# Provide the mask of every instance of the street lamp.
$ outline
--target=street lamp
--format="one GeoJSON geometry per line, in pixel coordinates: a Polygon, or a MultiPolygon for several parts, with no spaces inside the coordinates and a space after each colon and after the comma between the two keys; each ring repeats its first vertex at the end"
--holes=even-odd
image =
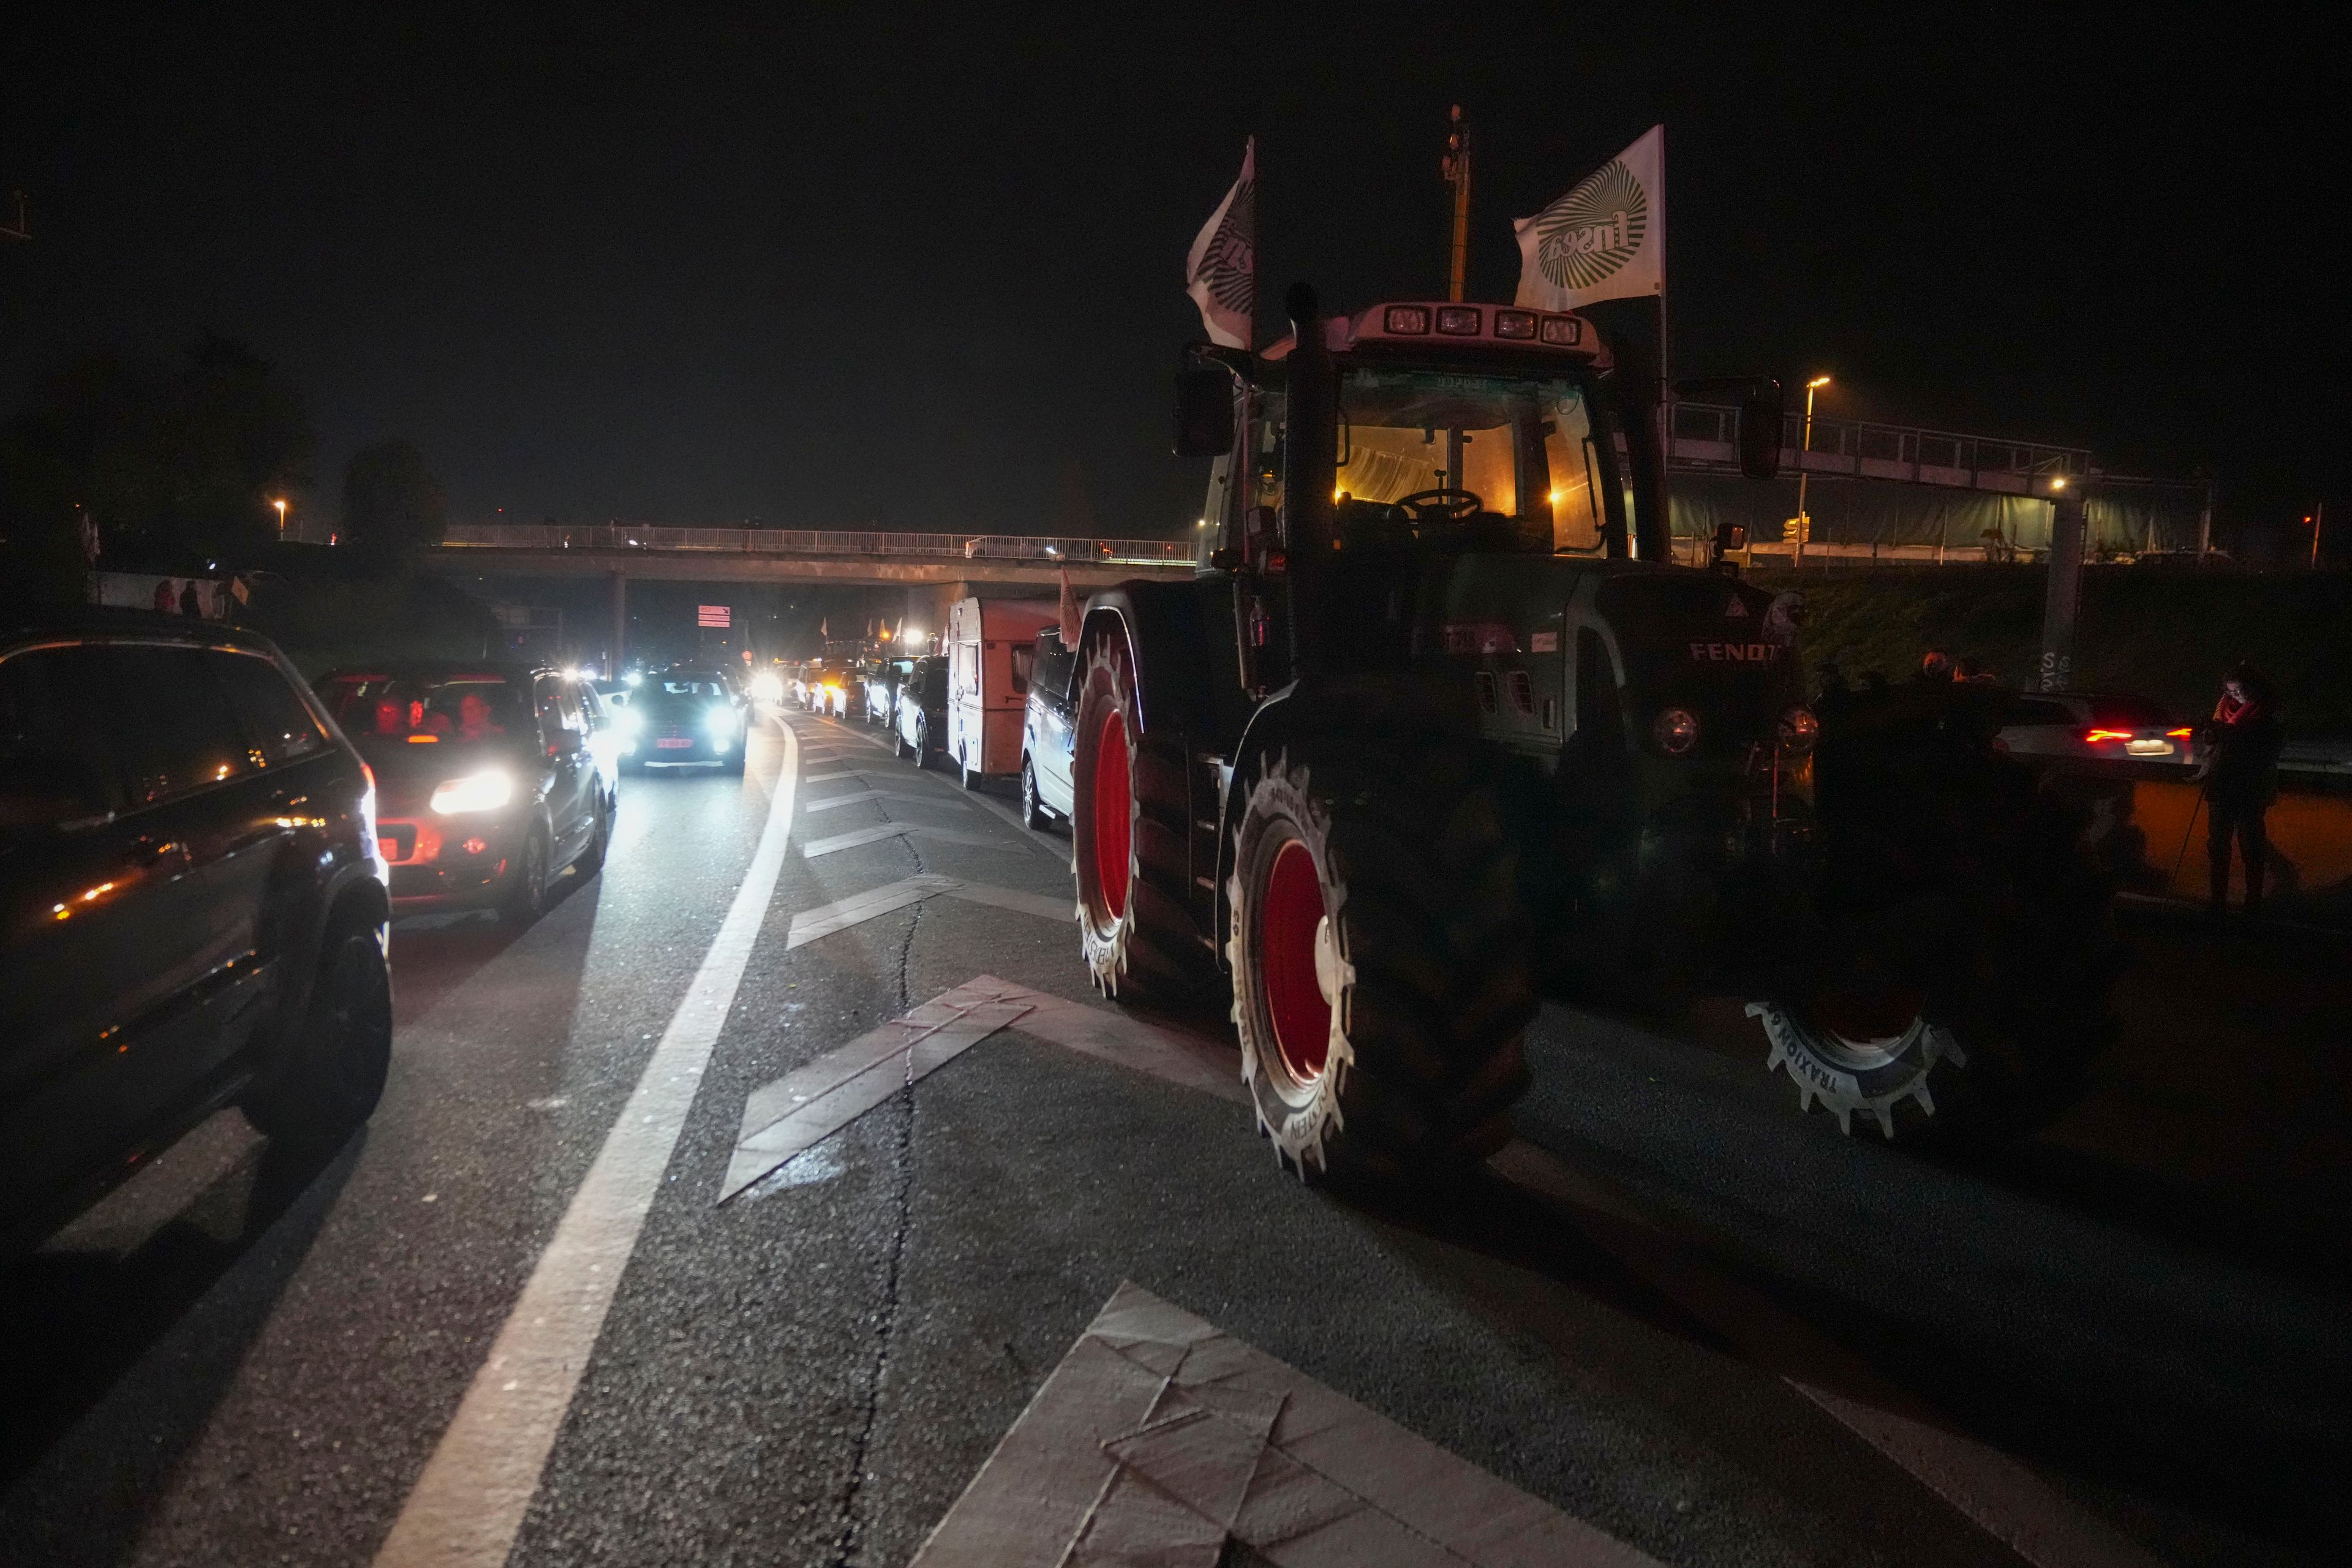
{"type": "Polygon", "coordinates": [[[278,513],[278,525],[279,537],[282,542],[286,523],[289,502],[284,499],[275,499],[272,503],[278,513]]]}
{"type": "Polygon", "coordinates": [[[1798,515],[1798,533],[1793,561],[1801,564],[1810,531],[1810,519],[1807,508],[1808,467],[1805,458],[1809,455],[1815,395],[1819,388],[1831,384],[1832,378],[1824,374],[1806,382],[1807,395],[1800,458],[1800,488],[1798,515]]]}

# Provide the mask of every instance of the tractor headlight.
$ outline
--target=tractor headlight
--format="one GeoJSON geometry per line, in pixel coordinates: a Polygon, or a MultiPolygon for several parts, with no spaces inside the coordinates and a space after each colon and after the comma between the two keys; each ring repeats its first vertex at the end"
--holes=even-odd
{"type": "Polygon", "coordinates": [[[1692,751],[1699,739],[1700,726],[1697,717],[1684,708],[1670,707],[1660,711],[1653,722],[1652,736],[1658,749],[1667,756],[1682,756],[1692,751]]]}
{"type": "Polygon", "coordinates": [[[502,771],[489,770],[446,782],[436,788],[429,800],[430,809],[437,815],[451,816],[496,810],[508,805],[514,796],[513,778],[502,771]]]}

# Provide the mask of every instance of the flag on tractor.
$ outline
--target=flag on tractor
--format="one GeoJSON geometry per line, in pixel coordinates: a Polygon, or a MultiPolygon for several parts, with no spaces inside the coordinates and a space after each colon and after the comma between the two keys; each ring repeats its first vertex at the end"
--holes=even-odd
{"type": "Polygon", "coordinates": [[[1245,349],[1253,348],[1256,259],[1255,250],[1255,138],[1248,142],[1240,175],[1194,240],[1187,258],[1187,291],[1199,307],[1209,338],[1219,345],[1245,349]]]}
{"type": "Polygon", "coordinates": [[[1601,300],[1664,294],[1664,126],[1653,128],[1616,157],[1533,216],[1514,221],[1523,265],[1515,299],[1517,305],[1544,310],[1570,310],[1601,300]]]}

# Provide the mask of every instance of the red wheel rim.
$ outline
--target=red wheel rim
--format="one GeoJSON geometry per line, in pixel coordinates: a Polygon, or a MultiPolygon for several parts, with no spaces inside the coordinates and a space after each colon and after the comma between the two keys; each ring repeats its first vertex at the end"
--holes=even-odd
{"type": "Polygon", "coordinates": [[[1095,867],[1104,915],[1113,922],[1124,918],[1127,908],[1131,852],[1131,799],[1128,747],[1123,715],[1115,709],[1107,712],[1100,725],[1094,762],[1093,800],[1095,867]]]}
{"type": "Polygon", "coordinates": [[[1320,1078],[1327,1063],[1331,1015],[1317,974],[1317,940],[1326,912],[1319,878],[1311,854],[1303,842],[1293,838],[1280,848],[1267,875],[1256,936],[1268,1015],[1278,1051],[1292,1078],[1302,1086],[1320,1078]]]}

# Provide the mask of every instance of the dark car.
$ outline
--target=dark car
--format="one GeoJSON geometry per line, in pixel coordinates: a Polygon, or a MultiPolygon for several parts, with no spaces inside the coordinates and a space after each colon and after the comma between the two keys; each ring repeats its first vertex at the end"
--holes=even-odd
{"type": "Polygon", "coordinates": [[[633,770],[701,765],[738,773],[743,770],[748,731],[745,705],[737,701],[728,681],[709,668],[679,667],[648,673],[635,689],[629,707],[622,754],[624,765],[633,770]]]}
{"type": "Polygon", "coordinates": [[[869,725],[887,725],[892,722],[898,688],[914,663],[914,659],[902,658],[874,661],[866,667],[863,682],[863,718],[869,725]]]}
{"type": "Polygon", "coordinates": [[[918,768],[929,768],[942,752],[946,724],[947,679],[946,659],[935,656],[916,658],[897,689],[893,720],[894,754],[903,757],[911,755],[918,768]]]}
{"type": "Polygon", "coordinates": [[[236,1100],[272,1138],[330,1148],[373,1110],[388,1070],[392,1019],[385,946],[389,909],[369,770],[279,654],[262,637],[179,617],[59,607],[0,615],[0,1250],[26,1246],[205,1114],[236,1100]]]}
{"type": "Polygon", "coordinates": [[[2194,731],[2150,700],[2125,694],[2059,693],[2021,694],[2002,712],[1999,741],[2011,754],[2029,759],[2064,759],[2072,763],[2168,767],[2186,772],[2200,759],[2194,731]]]}
{"type": "Polygon", "coordinates": [[[490,908],[507,919],[526,923],[543,912],[554,878],[572,867],[584,879],[601,868],[617,805],[616,762],[596,726],[606,711],[588,684],[553,668],[525,662],[441,661],[379,663],[331,672],[318,684],[330,710],[374,771],[380,793],[378,828],[396,913],[490,908]]]}
{"type": "Polygon", "coordinates": [[[1024,713],[1021,780],[1022,816],[1024,826],[1041,829],[1055,817],[1067,822],[1073,810],[1074,790],[1072,769],[1076,718],[1073,692],[1076,655],[1063,647],[1059,629],[1050,628],[1038,634],[1034,652],[1024,713]]]}

